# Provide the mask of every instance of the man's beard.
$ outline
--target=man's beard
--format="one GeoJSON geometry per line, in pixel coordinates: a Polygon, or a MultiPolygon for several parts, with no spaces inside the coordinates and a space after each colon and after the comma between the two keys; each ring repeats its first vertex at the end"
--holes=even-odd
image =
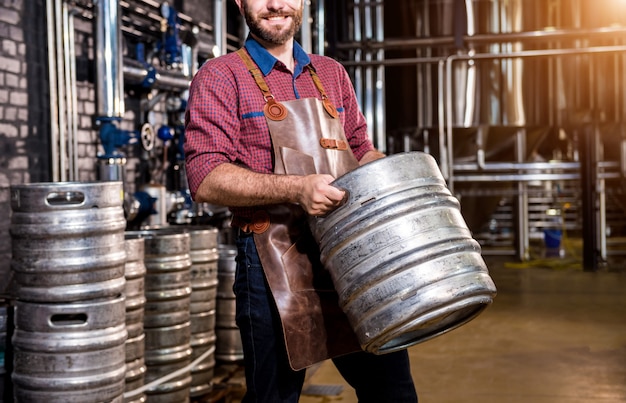
{"type": "Polygon", "coordinates": [[[257,18],[248,11],[245,1],[243,8],[246,21],[251,33],[262,40],[275,45],[283,45],[290,39],[295,36],[296,32],[300,29],[302,22],[302,7],[291,15],[291,24],[285,31],[278,27],[275,29],[266,29],[261,26],[262,17],[263,18],[279,15],[285,15],[281,13],[271,13],[260,16],[257,18]]]}

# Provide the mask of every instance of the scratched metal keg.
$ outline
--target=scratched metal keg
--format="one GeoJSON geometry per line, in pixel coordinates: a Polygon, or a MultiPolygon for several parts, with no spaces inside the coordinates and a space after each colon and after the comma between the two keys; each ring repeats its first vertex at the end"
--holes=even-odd
{"type": "Polygon", "coordinates": [[[191,334],[191,321],[187,322],[170,326],[146,329],[145,334],[145,361],[147,368],[145,379],[146,386],[153,382],[159,383],[145,391],[149,402],[162,403],[189,403],[192,378],[189,367],[192,359],[191,334]],[[175,374],[171,379],[163,378],[175,374]]]}
{"type": "Polygon", "coordinates": [[[146,387],[153,382],[157,383],[145,391],[148,401],[156,403],[168,403],[189,402],[191,378],[190,368],[192,352],[190,343],[191,333],[190,311],[191,277],[190,235],[181,228],[172,228],[127,232],[127,237],[137,235],[144,238],[145,290],[146,301],[144,313],[144,323],[145,345],[144,358],[147,369],[145,376],[146,387]],[[171,379],[163,379],[173,373],[177,375],[171,379]]]}
{"type": "Polygon", "coordinates": [[[138,235],[144,237],[144,264],[146,268],[145,283],[144,281],[146,302],[144,309],[144,332],[149,328],[166,327],[190,321],[190,302],[191,290],[190,269],[192,264],[190,254],[190,235],[182,230],[170,229],[158,229],[156,230],[134,231],[127,232],[127,236],[138,235]]]}
{"type": "MultiPolygon", "coordinates": [[[[125,393],[136,390],[144,386],[145,373],[147,369],[144,361],[145,339],[143,326],[144,314],[144,309],[146,301],[144,289],[146,270],[144,262],[145,248],[143,236],[129,234],[125,234],[125,247],[126,251],[125,274],[126,283],[125,288],[126,326],[128,333],[128,338],[126,342],[126,374],[125,393]]],[[[146,398],[145,394],[141,393],[136,396],[124,399],[125,403],[138,403],[145,402],[146,398]]]]}
{"type": "Polygon", "coordinates": [[[192,381],[190,392],[190,397],[203,396],[212,390],[215,362],[214,352],[216,339],[215,332],[216,308],[216,301],[218,278],[218,228],[197,226],[188,226],[184,228],[190,235],[191,279],[191,301],[190,305],[191,325],[191,344],[193,352],[192,358],[193,362],[207,352],[207,356],[191,369],[192,381]]]}
{"type": "Polygon", "coordinates": [[[122,182],[55,182],[51,183],[34,183],[11,186],[11,203],[12,213],[10,227],[12,242],[12,256],[11,265],[18,288],[16,292],[18,299],[42,302],[64,302],[116,296],[122,293],[125,281],[124,276],[124,230],[126,226],[123,208],[122,182]]]}
{"type": "Polygon", "coordinates": [[[466,323],[482,312],[492,301],[496,294],[496,289],[481,254],[480,246],[473,238],[461,214],[459,202],[450,192],[433,157],[422,152],[409,152],[390,156],[364,165],[336,179],[332,184],[347,191],[347,201],[343,206],[324,217],[311,217],[309,221],[314,237],[319,244],[322,264],[329,270],[339,297],[339,302],[364,350],[378,354],[400,350],[442,334],[466,323]]]}
{"type": "Polygon", "coordinates": [[[124,298],[120,297],[82,302],[56,303],[47,303],[16,301],[15,314],[15,331],[12,338],[14,349],[14,368],[12,377],[16,402],[52,402],[64,403],[97,402],[122,402],[125,380],[125,343],[127,336],[125,325],[124,298]]]}

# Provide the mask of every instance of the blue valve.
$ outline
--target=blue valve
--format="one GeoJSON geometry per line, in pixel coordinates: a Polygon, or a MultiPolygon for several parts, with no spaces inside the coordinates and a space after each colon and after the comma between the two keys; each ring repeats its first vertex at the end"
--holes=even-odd
{"type": "Polygon", "coordinates": [[[109,117],[100,117],[96,119],[100,127],[100,138],[104,151],[104,155],[100,156],[103,158],[113,158],[123,156],[117,149],[130,143],[137,138],[138,132],[121,130],[114,124],[122,119],[121,118],[109,117]]]}
{"type": "Polygon", "coordinates": [[[173,139],[174,137],[174,132],[172,128],[166,125],[164,125],[159,128],[157,132],[157,137],[163,141],[165,142],[173,139]]]}

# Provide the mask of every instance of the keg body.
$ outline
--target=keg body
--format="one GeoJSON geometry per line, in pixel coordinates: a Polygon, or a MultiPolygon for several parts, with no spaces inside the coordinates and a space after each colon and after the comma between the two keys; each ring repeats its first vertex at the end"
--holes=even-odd
{"type": "Polygon", "coordinates": [[[190,394],[193,397],[204,395],[212,391],[215,365],[214,351],[216,338],[215,333],[216,301],[218,278],[218,230],[215,228],[195,226],[190,226],[185,228],[190,235],[190,255],[192,263],[191,270],[191,285],[192,289],[190,303],[192,362],[207,352],[207,357],[193,367],[191,371],[192,379],[190,394]]]}
{"type": "MultiPolygon", "coordinates": [[[[125,288],[126,324],[128,335],[126,343],[126,360],[125,393],[141,388],[144,384],[146,369],[144,357],[145,347],[145,338],[143,326],[144,316],[144,309],[146,301],[145,294],[145,282],[146,268],[144,262],[145,249],[144,238],[127,234],[125,238],[126,259],[125,266],[125,275],[126,283],[125,288]]],[[[139,403],[147,400],[144,393],[124,399],[124,403],[139,403]]]]}
{"type": "Polygon", "coordinates": [[[233,291],[233,285],[235,280],[237,247],[229,245],[220,245],[218,249],[219,251],[218,266],[218,279],[216,309],[216,321],[215,325],[216,341],[216,349],[215,353],[216,359],[220,361],[231,362],[239,361],[243,359],[243,349],[240,332],[236,322],[236,306],[235,295],[233,291]]]}
{"type": "Polygon", "coordinates": [[[124,247],[124,230],[126,222],[124,217],[121,182],[99,182],[95,183],[59,182],[16,185],[11,187],[11,204],[12,212],[10,230],[12,241],[12,256],[11,265],[18,288],[17,293],[22,300],[45,302],[65,302],[118,296],[123,292],[125,282],[124,275],[125,252],[124,247]]]}
{"type": "Polygon", "coordinates": [[[339,296],[339,304],[346,314],[364,350],[379,354],[403,349],[451,330],[473,319],[489,305],[497,291],[481,255],[480,246],[473,238],[461,214],[458,200],[449,191],[434,159],[428,154],[413,152],[393,155],[364,165],[334,181],[333,185],[347,191],[347,201],[343,206],[324,217],[310,217],[309,221],[314,237],[320,246],[321,260],[330,273],[339,296]]]}
{"type": "Polygon", "coordinates": [[[190,298],[191,294],[190,269],[192,264],[190,256],[190,235],[182,230],[172,228],[129,232],[126,236],[140,236],[144,238],[145,290],[146,303],[144,313],[144,326],[145,344],[144,359],[146,367],[145,380],[146,385],[178,370],[182,370],[179,376],[162,382],[146,390],[147,400],[151,402],[176,403],[189,401],[191,380],[190,370],[185,370],[191,363],[192,352],[191,345],[190,298]]]}
{"type": "Polygon", "coordinates": [[[125,367],[125,343],[127,336],[124,320],[124,297],[96,301],[46,304],[20,301],[16,301],[15,316],[15,332],[12,339],[14,347],[14,371],[12,375],[15,397],[18,402],[42,401],[57,402],[111,401],[122,397],[124,391],[125,367]]]}

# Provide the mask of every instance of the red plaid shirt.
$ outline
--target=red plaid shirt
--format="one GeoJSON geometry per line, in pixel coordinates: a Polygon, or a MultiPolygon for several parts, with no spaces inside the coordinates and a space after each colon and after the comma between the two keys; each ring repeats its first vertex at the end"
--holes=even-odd
{"type": "MultiPolygon", "coordinates": [[[[263,110],[265,102],[261,92],[242,60],[235,52],[207,61],[199,70],[193,79],[189,92],[188,106],[185,117],[185,137],[184,148],[189,186],[193,198],[202,181],[211,170],[223,163],[235,163],[258,172],[273,173],[271,141],[263,110]]],[[[339,112],[346,136],[357,159],[361,159],[365,153],[374,148],[368,136],[364,117],[360,111],[350,79],[345,69],[333,59],[318,55],[307,55],[298,43],[294,43],[295,70],[293,74],[282,64],[253,39],[249,37],[244,46],[263,74],[271,92],[277,101],[286,101],[295,99],[313,97],[322,99],[305,65],[311,64],[319,76],[329,97],[339,112]]]]}

